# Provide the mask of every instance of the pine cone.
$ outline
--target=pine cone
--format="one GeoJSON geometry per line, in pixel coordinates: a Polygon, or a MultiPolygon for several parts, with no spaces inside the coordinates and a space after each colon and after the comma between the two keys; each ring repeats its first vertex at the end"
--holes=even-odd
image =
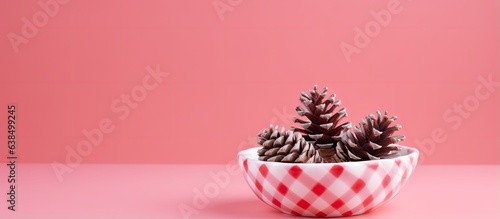
{"type": "Polygon", "coordinates": [[[303,137],[308,141],[312,142],[314,146],[318,151],[324,162],[342,162],[343,160],[336,155],[336,147],[338,142],[342,140],[341,134],[351,127],[351,123],[347,122],[339,125],[340,120],[347,115],[345,108],[335,111],[340,104],[341,100],[335,100],[335,94],[332,94],[328,99],[324,100],[327,94],[328,88],[325,87],[319,94],[315,84],[313,90],[309,90],[310,95],[302,91],[300,99],[305,108],[297,107],[296,110],[299,115],[307,118],[305,121],[297,118],[293,118],[294,123],[299,123],[302,128],[295,128],[295,130],[304,134],[303,137]]]}
{"type": "Polygon", "coordinates": [[[293,133],[293,131],[285,131],[283,127],[280,132],[278,130],[278,126],[274,127],[270,126],[269,130],[265,130],[261,133],[258,134],[259,140],[256,142],[264,147],[258,150],[259,160],[275,162],[298,163],[320,163],[321,159],[312,145],[308,142],[298,133],[293,133]]]}
{"type": "Polygon", "coordinates": [[[396,130],[401,129],[401,125],[398,124],[390,127],[388,126],[398,118],[395,116],[389,118],[387,112],[382,116],[379,110],[377,112],[377,120],[373,114],[371,114],[366,117],[366,122],[362,119],[358,128],[357,126],[353,128],[353,132],[345,132],[344,139],[338,143],[337,150],[337,155],[342,159],[349,161],[373,160],[387,158],[397,155],[399,148],[390,144],[392,144],[405,139],[405,136],[392,136],[396,130]]]}

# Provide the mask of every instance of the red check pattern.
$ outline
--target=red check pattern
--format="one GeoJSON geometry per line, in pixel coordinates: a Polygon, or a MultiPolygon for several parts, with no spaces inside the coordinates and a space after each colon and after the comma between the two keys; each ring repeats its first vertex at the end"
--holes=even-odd
{"type": "Polygon", "coordinates": [[[245,177],[253,192],[265,203],[283,212],[296,215],[321,217],[330,216],[348,216],[366,213],[380,206],[395,196],[406,182],[417,164],[418,151],[409,149],[410,154],[396,158],[374,161],[328,164],[291,164],[260,161],[253,157],[240,153],[239,162],[244,172],[245,177]]]}

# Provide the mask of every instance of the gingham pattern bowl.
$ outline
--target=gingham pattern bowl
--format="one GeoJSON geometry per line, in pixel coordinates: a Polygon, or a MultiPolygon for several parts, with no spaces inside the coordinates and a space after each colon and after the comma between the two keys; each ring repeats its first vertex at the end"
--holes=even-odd
{"type": "Polygon", "coordinates": [[[336,217],[362,214],[370,211],[382,205],[394,197],[406,182],[416,166],[419,153],[417,149],[396,145],[401,148],[398,156],[394,158],[368,161],[337,163],[323,163],[319,164],[289,163],[258,161],[257,148],[253,148],[241,151],[238,155],[238,161],[248,184],[257,197],[270,206],[288,214],[321,217],[336,217]]]}

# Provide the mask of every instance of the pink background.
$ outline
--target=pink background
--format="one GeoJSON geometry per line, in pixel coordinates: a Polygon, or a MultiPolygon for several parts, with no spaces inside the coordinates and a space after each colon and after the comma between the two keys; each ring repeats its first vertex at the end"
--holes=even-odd
{"type": "MultiPolygon", "coordinates": [[[[472,100],[481,77],[500,81],[500,1],[438,1],[422,0],[414,1],[400,0],[399,13],[392,15],[391,19],[359,54],[353,54],[349,63],[339,46],[342,42],[353,44],[356,26],[363,29],[367,23],[375,20],[369,12],[387,10],[387,1],[274,1],[254,0],[232,5],[223,1],[231,10],[224,13],[221,21],[211,1],[100,1],[94,0],[72,1],[60,6],[58,12],[25,44],[21,44],[17,54],[8,38],[10,32],[21,35],[24,16],[29,20],[42,9],[35,0],[2,1],[0,9],[0,141],[6,141],[7,104],[15,103],[18,109],[19,156],[22,162],[48,163],[65,161],[68,148],[75,148],[85,137],[81,131],[98,128],[103,118],[109,118],[116,129],[104,135],[102,143],[94,147],[89,155],[83,157],[83,163],[225,163],[234,159],[238,148],[254,146],[252,138],[270,123],[289,126],[293,123],[281,118],[293,116],[300,92],[311,88],[313,84],[327,86],[341,99],[349,114],[348,120],[357,123],[361,117],[378,109],[389,111],[391,115],[397,115],[407,138],[402,144],[421,148],[427,164],[500,164],[499,117],[500,87],[495,87],[484,100],[480,100],[467,118],[453,116],[460,124],[443,119],[443,115],[455,105],[472,100]],[[142,83],[148,65],[171,73],[123,120],[111,108],[112,103],[142,83]],[[446,136],[429,143],[434,131],[446,136]]],[[[0,149],[3,158],[7,149],[0,149]]]]}

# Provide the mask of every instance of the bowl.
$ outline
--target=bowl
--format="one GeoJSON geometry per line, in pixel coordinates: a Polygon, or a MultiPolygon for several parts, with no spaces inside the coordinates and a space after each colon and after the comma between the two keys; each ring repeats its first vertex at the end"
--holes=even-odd
{"type": "Polygon", "coordinates": [[[318,217],[337,217],[363,214],[383,205],[395,196],[406,183],[416,166],[419,152],[414,148],[397,145],[400,149],[399,154],[395,158],[355,162],[333,163],[288,163],[259,161],[257,153],[258,147],[243,150],[238,153],[238,163],[249,186],[259,199],[270,206],[287,214],[318,217]]]}

